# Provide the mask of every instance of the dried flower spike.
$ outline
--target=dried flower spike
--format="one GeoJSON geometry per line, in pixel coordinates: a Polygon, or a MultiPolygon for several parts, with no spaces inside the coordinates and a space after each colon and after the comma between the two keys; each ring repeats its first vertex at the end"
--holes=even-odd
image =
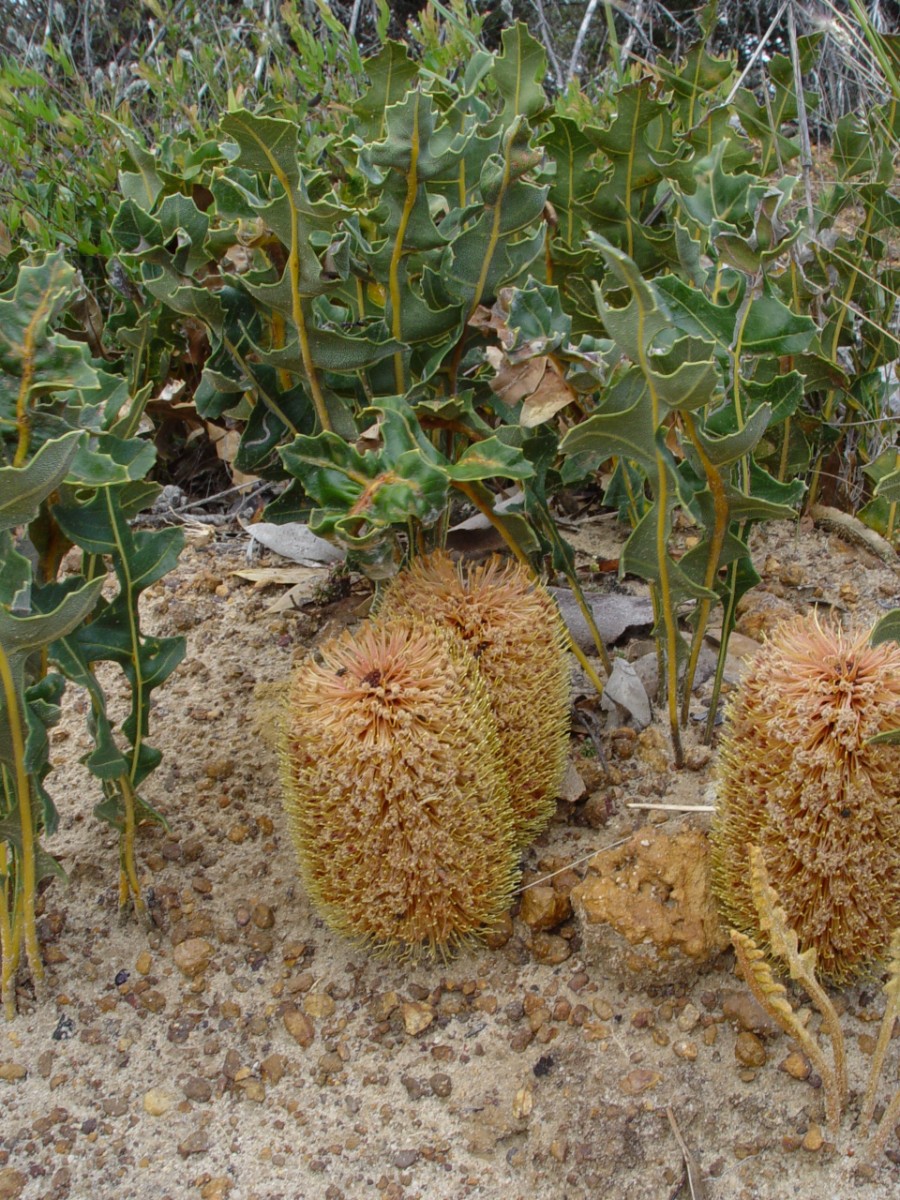
{"type": "Polygon", "coordinates": [[[510,788],[518,846],[523,848],[547,825],[555,810],[555,801],[565,773],[569,738],[570,676],[565,628],[554,601],[519,564],[494,558],[485,564],[456,565],[442,552],[416,560],[409,570],[399,575],[385,595],[378,618],[400,616],[411,620],[432,619],[458,637],[477,661],[490,693],[510,788]]]}
{"type": "Polygon", "coordinates": [[[726,923],[768,946],[752,896],[749,846],[759,846],[768,878],[802,949],[815,948],[820,975],[836,984],[849,981],[885,956],[893,929],[900,923],[900,745],[871,745],[871,737],[900,726],[900,645],[889,641],[873,647],[864,635],[851,640],[838,628],[820,625],[813,616],[785,622],[755,655],[730,705],[720,754],[717,805],[712,834],[713,880],[726,923]]]}
{"type": "Polygon", "coordinates": [[[487,691],[473,661],[446,632],[424,622],[388,621],[365,626],[356,638],[345,634],[321,648],[322,666],[310,660],[298,670],[291,687],[282,754],[285,805],[307,892],[316,907],[334,929],[372,946],[415,953],[423,948],[446,954],[501,916],[511,904],[516,864],[509,793],[487,691]]]}

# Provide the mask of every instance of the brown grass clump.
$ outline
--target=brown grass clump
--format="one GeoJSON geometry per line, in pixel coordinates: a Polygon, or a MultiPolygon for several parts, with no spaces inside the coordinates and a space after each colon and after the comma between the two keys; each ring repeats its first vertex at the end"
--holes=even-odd
{"type": "Polygon", "coordinates": [[[759,846],[767,876],[803,949],[814,948],[822,976],[837,984],[848,981],[885,956],[893,930],[900,924],[900,744],[868,744],[873,736],[900,727],[900,645],[891,641],[872,647],[866,635],[851,640],[837,627],[821,626],[813,616],[784,622],[756,654],[730,705],[719,758],[717,811],[712,832],[714,885],[727,923],[767,947],[770,943],[760,924],[751,890],[750,847],[759,846]]]}
{"type": "Polygon", "coordinates": [[[456,635],[477,661],[490,695],[509,782],[518,847],[523,848],[547,825],[555,810],[555,800],[565,773],[569,738],[570,676],[565,628],[554,601],[519,564],[493,558],[485,564],[454,565],[446,554],[439,552],[418,560],[392,583],[379,610],[379,617],[433,620],[456,635]]]}
{"type": "Polygon", "coordinates": [[[502,915],[511,903],[516,863],[509,795],[487,691],[474,663],[445,632],[424,622],[385,621],[365,626],[354,638],[347,633],[321,647],[321,666],[310,660],[297,672],[291,687],[282,755],[285,805],[305,885],[315,906],[335,930],[380,948],[447,953],[502,915]]]}

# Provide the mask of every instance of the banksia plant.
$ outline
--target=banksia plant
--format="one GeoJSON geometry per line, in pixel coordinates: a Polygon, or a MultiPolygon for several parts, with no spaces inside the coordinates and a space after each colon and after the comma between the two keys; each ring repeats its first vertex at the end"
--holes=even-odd
{"type": "Polygon", "coordinates": [[[518,847],[523,848],[549,823],[566,769],[569,730],[570,680],[566,631],[555,602],[521,565],[493,558],[486,564],[455,565],[446,554],[440,552],[416,560],[408,571],[401,573],[389,588],[379,610],[379,619],[401,616],[413,621],[432,620],[452,632],[477,661],[490,695],[509,783],[518,847]]]}
{"type": "Polygon", "coordinates": [[[717,808],[711,837],[713,882],[727,924],[771,949],[770,937],[760,922],[751,887],[750,848],[758,846],[767,878],[802,949],[814,948],[820,975],[834,983],[846,983],[886,956],[893,930],[900,924],[900,744],[871,744],[872,737],[900,727],[900,645],[890,640],[873,647],[866,636],[848,637],[838,628],[820,625],[814,616],[784,622],[756,654],[730,704],[720,754],[717,787],[717,808]]]}
{"type": "Polygon", "coordinates": [[[322,665],[310,660],[293,677],[283,737],[282,760],[285,805],[306,889],[315,907],[335,930],[374,947],[414,954],[426,949],[445,955],[498,919],[511,904],[516,862],[509,794],[488,695],[473,659],[445,632],[424,622],[385,621],[366,625],[356,637],[345,634],[321,648],[322,665]]]}

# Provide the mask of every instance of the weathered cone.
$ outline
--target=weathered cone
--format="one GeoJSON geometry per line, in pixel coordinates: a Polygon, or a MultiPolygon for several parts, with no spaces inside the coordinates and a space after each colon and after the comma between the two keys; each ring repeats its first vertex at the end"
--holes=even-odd
{"type": "Polygon", "coordinates": [[[433,620],[453,633],[476,660],[489,690],[510,788],[517,843],[522,849],[546,826],[555,811],[555,801],[566,770],[569,735],[570,681],[566,631],[555,603],[520,565],[494,558],[485,564],[456,565],[441,552],[416,560],[409,570],[399,575],[388,590],[377,615],[379,619],[433,620]]]}
{"type": "Polygon", "coordinates": [[[900,727],[900,645],[891,641],[872,647],[865,636],[850,639],[838,628],[820,626],[814,616],[784,622],[756,654],[730,704],[719,757],[717,808],[711,837],[713,880],[726,923],[765,945],[749,886],[749,845],[760,846],[770,881],[803,950],[815,948],[819,973],[834,983],[846,983],[885,955],[892,931],[900,924],[900,744],[870,744],[872,736],[900,727]]]}
{"type": "Polygon", "coordinates": [[[516,866],[511,808],[489,698],[474,661],[448,634],[433,625],[395,620],[366,625],[355,638],[345,634],[321,648],[322,665],[309,660],[298,671],[291,686],[282,757],[285,805],[306,888],[315,907],[335,930],[376,947],[414,952],[425,948],[445,954],[498,919],[510,906],[516,866]]]}

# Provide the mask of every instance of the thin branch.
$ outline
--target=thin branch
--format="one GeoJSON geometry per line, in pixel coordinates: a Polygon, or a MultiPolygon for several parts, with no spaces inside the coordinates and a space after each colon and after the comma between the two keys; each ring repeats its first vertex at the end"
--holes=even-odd
{"type": "Polygon", "coordinates": [[[550,31],[545,14],[542,0],[532,0],[532,6],[537,13],[539,33],[553,71],[557,87],[561,91],[565,88],[566,80],[554,48],[550,31]]]}
{"type": "Polygon", "coordinates": [[[586,10],[577,34],[570,61],[566,79],[567,86],[577,73],[577,66],[582,47],[600,0],[589,0],[586,10]]]}

